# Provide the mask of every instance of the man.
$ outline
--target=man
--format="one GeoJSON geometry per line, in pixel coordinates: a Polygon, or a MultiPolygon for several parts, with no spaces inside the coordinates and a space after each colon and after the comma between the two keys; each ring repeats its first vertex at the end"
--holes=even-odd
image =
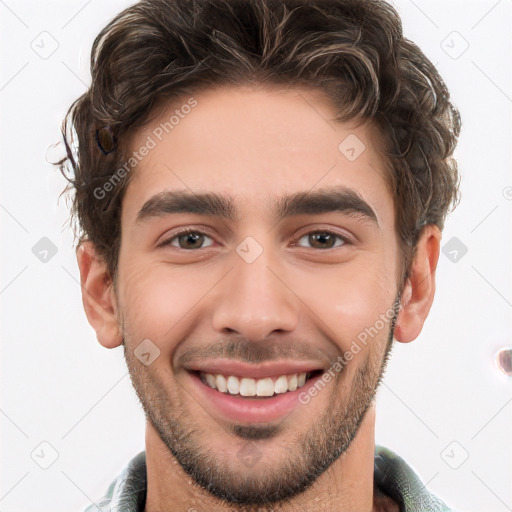
{"type": "Polygon", "coordinates": [[[425,487],[409,465],[390,450],[375,445],[375,396],[395,339],[406,344],[418,336],[432,304],[441,235],[446,214],[458,199],[458,171],[452,155],[460,130],[460,118],[436,69],[415,45],[403,37],[399,14],[383,0],[200,0],[143,0],[122,12],[100,32],[92,48],[92,87],[72,105],[63,132],[69,157],[61,165],[72,167],[73,211],[80,231],[77,252],[85,311],[100,343],[109,349],[122,345],[131,378],[147,418],[146,447],[110,486],[104,499],[86,510],[159,511],[445,511],[450,509],[425,487]]]}

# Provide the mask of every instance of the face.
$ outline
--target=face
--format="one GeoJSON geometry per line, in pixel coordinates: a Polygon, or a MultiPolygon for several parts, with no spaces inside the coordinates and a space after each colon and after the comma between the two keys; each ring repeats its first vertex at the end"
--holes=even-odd
{"type": "Polygon", "coordinates": [[[287,499],[305,490],[348,448],[373,398],[388,358],[399,301],[399,248],[394,226],[393,198],[386,184],[378,134],[369,126],[333,122],[334,109],[322,92],[307,90],[225,88],[194,95],[197,104],[166,132],[159,129],[181,105],[174,103],[155,117],[133,137],[131,150],[136,151],[151,139],[156,143],[136,168],[123,200],[121,244],[116,289],[116,312],[122,332],[126,358],[132,381],[153,429],[188,474],[215,495],[232,503],[261,504],[287,499]]]}

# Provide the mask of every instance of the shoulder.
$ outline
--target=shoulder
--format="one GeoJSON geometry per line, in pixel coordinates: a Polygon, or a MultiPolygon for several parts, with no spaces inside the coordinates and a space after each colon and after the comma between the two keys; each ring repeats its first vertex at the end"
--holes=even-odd
{"type": "Polygon", "coordinates": [[[143,512],[145,504],[147,484],[146,466],[145,451],[142,451],[130,460],[128,464],[110,484],[101,500],[88,506],[83,512],[108,512],[112,511],[135,512],[143,512]]]}
{"type": "Polygon", "coordinates": [[[384,494],[388,496],[399,505],[399,512],[412,512],[428,510],[430,512],[454,512],[451,508],[433,493],[428,490],[418,475],[410,465],[401,457],[390,449],[376,444],[375,451],[374,474],[374,486],[379,488],[384,494]]]}

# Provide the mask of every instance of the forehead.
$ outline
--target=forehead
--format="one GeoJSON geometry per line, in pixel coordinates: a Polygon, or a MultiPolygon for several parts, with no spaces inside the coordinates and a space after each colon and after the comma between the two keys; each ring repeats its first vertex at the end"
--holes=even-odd
{"type": "Polygon", "coordinates": [[[233,198],[237,216],[245,208],[257,208],[261,216],[275,214],[281,197],[286,195],[331,188],[350,188],[373,207],[380,224],[392,223],[393,202],[386,177],[388,171],[381,151],[382,141],[376,128],[371,124],[342,123],[335,121],[335,107],[322,91],[300,88],[222,86],[197,94],[192,94],[154,108],[150,120],[132,136],[129,154],[145,146],[152,147],[135,167],[123,201],[123,222],[134,223],[141,208],[154,195],[167,191],[185,191],[195,193],[212,191],[233,198]]]}

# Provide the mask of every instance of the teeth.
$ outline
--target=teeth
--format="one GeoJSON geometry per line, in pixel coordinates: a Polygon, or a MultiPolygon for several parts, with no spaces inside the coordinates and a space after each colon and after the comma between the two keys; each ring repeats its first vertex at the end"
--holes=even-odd
{"type": "Polygon", "coordinates": [[[271,378],[265,378],[263,379],[259,379],[256,383],[256,395],[259,396],[272,396],[274,393],[274,384],[271,378]]]}
{"type": "Polygon", "coordinates": [[[205,378],[209,386],[215,389],[217,388],[216,383],[216,378],[214,375],[210,374],[205,374],[205,378]]]}
{"type": "Polygon", "coordinates": [[[240,380],[237,378],[233,376],[229,376],[227,380],[227,388],[230,394],[237,394],[239,393],[240,385],[240,380]]]}
{"type": "Polygon", "coordinates": [[[255,396],[257,391],[256,387],[256,383],[254,379],[246,378],[242,378],[240,382],[240,390],[239,388],[240,395],[245,396],[255,396]]]}
{"type": "Polygon", "coordinates": [[[200,373],[201,379],[210,387],[224,393],[249,397],[255,396],[264,397],[269,397],[275,394],[281,394],[289,391],[293,391],[305,385],[308,374],[304,373],[289,375],[284,375],[274,378],[269,377],[261,379],[255,379],[243,377],[241,378],[234,376],[225,376],[221,374],[200,373]]]}
{"type": "Polygon", "coordinates": [[[227,390],[227,384],[226,380],[224,376],[219,374],[220,375],[216,375],[216,383],[217,389],[221,392],[226,392],[227,390]]]}
{"type": "Polygon", "coordinates": [[[286,376],[281,376],[276,380],[274,390],[276,394],[283,393],[284,393],[289,390],[288,389],[288,380],[286,376]]]}
{"type": "Polygon", "coordinates": [[[288,377],[288,387],[289,391],[295,391],[297,388],[297,376],[296,374],[288,377]]]}

